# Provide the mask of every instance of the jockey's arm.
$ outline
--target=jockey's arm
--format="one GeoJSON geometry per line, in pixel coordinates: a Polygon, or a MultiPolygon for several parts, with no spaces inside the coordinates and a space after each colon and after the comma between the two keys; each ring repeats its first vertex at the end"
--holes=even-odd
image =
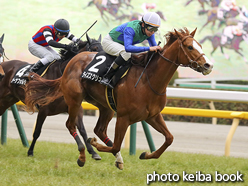
{"type": "Polygon", "coordinates": [[[142,52],[149,51],[149,47],[141,46],[137,46],[133,45],[133,40],[135,33],[133,29],[129,27],[127,27],[124,32],[124,44],[126,52],[134,53],[138,53],[142,52]]]}
{"type": "Polygon", "coordinates": [[[54,40],[52,36],[52,34],[50,30],[44,30],[43,34],[49,46],[51,46],[57,48],[66,48],[66,45],[64,44],[59,43],[55,41],[54,40]]]}
{"type": "Polygon", "coordinates": [[[59,43],[53,40],[51,40],[48,42],[49,46],[51,46],[57,48],[66,48],[66,45],[64,44],[59,43]]]}
{"type": "Polygon", "coordinates": [[[73,34],[69,32],[67,36],[65,37],[74,42],[75,42],[79,39],[73,35],[73,34]]]}

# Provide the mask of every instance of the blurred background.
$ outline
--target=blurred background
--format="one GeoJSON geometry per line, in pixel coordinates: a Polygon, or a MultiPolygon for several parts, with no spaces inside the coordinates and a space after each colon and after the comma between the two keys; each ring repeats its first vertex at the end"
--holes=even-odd
{"type": "MultiPolygon", "coordinates": [[[[5,37],[3,43],[7,57],[11,60],[16,59],[27,61],[33,63],[38,60],[28,52],[27,46],[30,39],[38,30],[41,26],[52,24],[59,18],[63,18],[69,21],[72,33],[78,37],[80,37],[93,23],[96,19],[98,21],[92,29],[88,33],[90,37],[97,39],[101,33],[103,38],[111,29],[120,24],[141,16],[146,11],[160,12],[164,19],[161,26],[160,31],[156,36],[157,41],[165,42],[163,36],[166,32],[185,27],[192,31],[197,27],[198,28],[195,37],[198,42],[207,36],[213,36],[218,33],[222,33],[226,26],[229,26],[224,22],[218,29],[219,20],[217,20],[214,27],[212,27],[212,21],[203,28],[203,25],[207,22],[209,11],[214,8],[210,5],[216,1],[208,0],[179,0],[175,1],[163,0],[153,0],[151,4],[143,0],[119,0],[119,4],[115,4],[117,0],[108,1],[104,0],[96,0],[92,1],[88,0],[76,0],[72,1],[68,0],[27,0],[23,1],[15,0],[0,0],[0,7],[2,7],[0,14],[1,20],[0,34],[4,33],[5,37]],[[97,5],[102,7],[105,16],[103,20],[100,12],[97,8],[97,5]]],[[[220,47],[211,55],[213,48],[210,40],[207,40],[202,44],[204,53],[214,62],[214,68],[212,73],[205,77],[201,74],[193,71],[187,68],[178,68],[178,76],[181,78],[189,78],[232,77],[246,77],[248,70],[248,65],[244,58],[245,57],[248,58],[248,44],[244,41],[240,42],[239,47],[243,48],[244,57],[239,55],[232,49],[228,49],[224,48],[225,55],[221,53],[220,47]]],[[[248,1],[236,0],[236,4],[242,11],[242,7],[248,7],[248,1]]],[[[70,42],[64,38],[60,43],[65,43],[70,42]]],[[[238,14],[235,18],[242,22],[241,18],[238,14]]],[[[84,36],[81,40],[87,40],[84,36]]]]}

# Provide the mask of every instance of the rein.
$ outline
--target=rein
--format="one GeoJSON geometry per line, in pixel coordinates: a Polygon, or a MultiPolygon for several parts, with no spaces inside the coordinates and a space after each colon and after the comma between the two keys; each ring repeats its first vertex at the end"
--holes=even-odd
{"type": "Polygon", "coordinates": [[[198,56],[193,60],[190,58],[183,47],[182,43],[188,38],[190,37],[193,38],[190,34],[189,36],[185,36],[182,40],[178,40],[179,45],[182,50],[187,58],[188,58],[189,63],[188,65],[178,64],[165,57],[160,53],[162,52],[158,52],[160,56],[161,57],[165,60],[171,63],[172,63],[177,66],[185,67],[189,67],[196,71],[198,71],[199,68],[201,68],[199,64],[198,65],[197,60],[202,56],[206,54],[203,53],[198,56]]]}
{"type": "MultiPolygon", "coordinates": [[[[158,53],[160,56],[161,57],[165,60],[177,66],[185,67],[189,67],[193,69],[194,70],[199,72],[198,68],[199,69],[203,68],[201,67],[200,66],[197,62],[197,60],[202,56],[206,54],[203,53],[198,56],[193,60],[190,58],[183,47],[183,44],[182,44],[186,39],[190,37],[193,38],[190,34],[189,36],[185,36],[182,40],[178,40],[179,45],[182,50],[187,58],[188,58],[189,62],[189,64],[187,65],[179,64],[165,57],[161,54],[162,53],[158,51],[158,53]]],[[[159,93],[153,89],[149,80],[147,73],[146,74],[147,80],[150,88],[155,94],[160,95],[161,95],[161,96],[166,94],[166,90],[164,93],[159,93]]]]}

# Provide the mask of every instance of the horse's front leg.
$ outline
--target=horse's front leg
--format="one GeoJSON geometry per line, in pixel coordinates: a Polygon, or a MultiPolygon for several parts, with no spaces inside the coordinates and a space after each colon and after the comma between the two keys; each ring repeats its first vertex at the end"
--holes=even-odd
{"type": "Polygon", "coordinates": [[[119,169],[123,169],[123,158],[121,157],[120,150],[122,142],[126,132],[127,128],[130,124],[130,123],[126,118],[122,117],[117,117],[117,120],[115,129],[115,133],[114,142],[112,146],[105,146],[101,144],[97,143],[97,142],[96,138],[90,139],[89,138],[91,145],[92,145],[97,148],[98,151],[105,152],[111,152],[116,158],[116,160],[115,164],[119,169]]]}
{"type": "Polygon", "coordinates": [[[148,123],[155,129],[159,132],[162,133],[165,137],[165,141],[159,149],[151,153],[145,152],[144,152],[140,155],[140,159],[150,159],[155,158],[155,159],[159,158],[164,151],[172,144],[173,140],[173,136],[169,131],[165,123],[161,114],[159,112],[159,114],[145,121],[148,123]]]}

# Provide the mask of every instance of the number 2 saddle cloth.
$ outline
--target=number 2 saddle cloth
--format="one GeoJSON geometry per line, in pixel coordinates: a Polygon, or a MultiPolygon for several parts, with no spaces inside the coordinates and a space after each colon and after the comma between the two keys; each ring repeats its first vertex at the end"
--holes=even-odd
{"type": "MultiPolygon", "coordinates": [[[[85,79],[91,80],[96,82],[100,82],[102,78],[107,71],[110,66],[113,62],[115,60],[116,56],[112,56],[103,51],[102,51],[98,53],[97,53],[93,60],[90,63],[85,69],[82,74],[81,77],[85,79]]],[[[111,80],[112,81],[111,84],[115,86],[121,78],[125,76],[127,72],[132,65],[130,61],[128,61],[128,62],[119,67],[115,74],[111,80]]],[[[116,106],[115,101],[113,95],[113,89],[110,88],[106,86],[106,98],[109,105],[112,110],[116,111],[116,106]]]]}

